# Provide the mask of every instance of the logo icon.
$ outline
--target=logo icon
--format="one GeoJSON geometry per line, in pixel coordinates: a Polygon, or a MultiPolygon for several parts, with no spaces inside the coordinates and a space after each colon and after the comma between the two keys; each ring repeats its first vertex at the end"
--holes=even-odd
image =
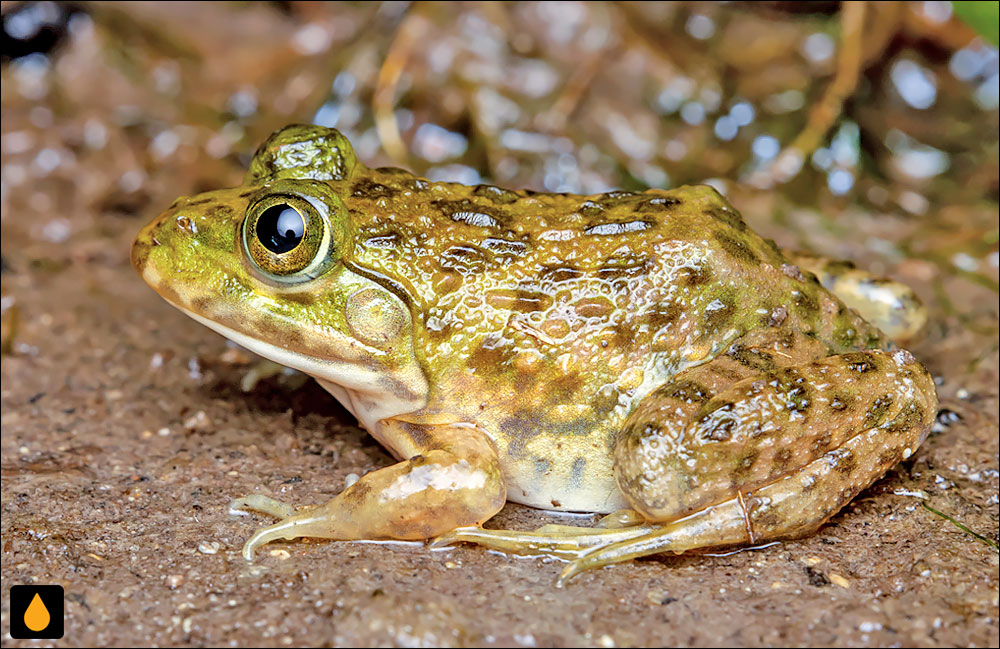
{"type": "Polygon", "coordinates": [[[62,638],[64,633],[64,588],[58,585],[15,585],[10,588],[10,634],[13,639],[55,639],[62,638]]]}

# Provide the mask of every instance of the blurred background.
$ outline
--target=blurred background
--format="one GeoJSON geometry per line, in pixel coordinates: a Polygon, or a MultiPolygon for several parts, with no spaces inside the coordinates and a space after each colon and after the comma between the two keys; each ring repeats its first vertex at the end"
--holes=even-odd
{"type": "MultiPolygon", "coordinates": [[[[997,640],[998,109],[1000,90],[996,2],[591,2],[175,3],[3,1],[2,12],[0,223],[2,227],[4,585],[34,580],[68,584],[74,643],[155,643],[437,644],[703,644],[736,643],[994,644],[997,640]],[[454,551],[487,582],[510,583],[517,602],[485,616],[490,584],[479,581],[448,591],[444,557],[362,546],[326,544],[344,570],[335,578],[307,562],[332,560],[308,546],[272,573],[247,574],[235,551],[253,525],[224,515],[227,497],[266,485],[286,500],[316,502],[339,490],[344,476],[387,463],[389,458],[335,406],[318,410],[321,390],[265,381],[248,396],[237,389],[247,356],[168,308],[130,270],[129,245],[139,228],[178,197],[238,183],[254,149],[274,130],[295,121],[340,128],[368,166],[400,165],[432,179],[578,193],[710,183],[727,195],[753,228],[783,245],[844,258],[912,285],[931,310],[927,333],[911,347],[936,377],[943,407],[934,433],[917,454],[860,497],[837,554],[814,539],[775,556],[638,562],[593,576],[604,588],[564,597],[547,587],[557,567],[500,558],[471,548],[454,551]],[[677,612],[651,617],[648,608],[682,600],[690,622],[709,618],[721,590],[748,594],[726,599],[732,628],[678,624],[677,612]],[[206,592],[238,595],[228,614],[212,618],[206,592]],[[888,533],[894,547],[872,550],[869,527],[899,519],[888,533]],[[916,505],[920,501],[948,514],[979,538],[916,505]],[[298,574],[312,574],[313,591],[296,591],[298,574]],[[184,609],[183,600],[204,603],[199,614],[184,609]]],[[[537,525],[540,514],[510,506],[498,525],[537,525]]]]}

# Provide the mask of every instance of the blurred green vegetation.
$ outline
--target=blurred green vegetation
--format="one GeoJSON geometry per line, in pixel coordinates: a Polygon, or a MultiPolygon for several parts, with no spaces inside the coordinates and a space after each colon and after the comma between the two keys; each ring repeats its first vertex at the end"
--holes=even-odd
{"type": "Polygon", "coordinates": [[[994,45],[1000,45],[1000,2],[988,1],[976,1],[965,0],[953,2],[954,12],[959,18],[978,32],[982,36],[994,45]]]}

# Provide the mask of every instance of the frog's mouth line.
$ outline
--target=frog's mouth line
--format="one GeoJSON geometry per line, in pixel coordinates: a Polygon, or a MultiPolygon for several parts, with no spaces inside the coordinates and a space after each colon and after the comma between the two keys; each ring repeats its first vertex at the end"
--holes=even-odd
{"type": "MultiPolygon", "coordinates": [[[[351,398],[351,403],[343,403],[367,427],[382,419],[412,412],[423,407],[426,401],[426,394],[418,394],[407,388],[407,384],[393,377],[387,377],[386,373],[373,371],[345,361],[321,360],[259,340],[193,312],[186,308],[170,302],[177,308],[196,321],[252,352],[277,363],[297,370],[322,381],[334,384],[342,388],[351,398]],[[397,385],[395,389],[387,389],[386,382],[387,378],[397,385]]],[[[334,394],[342,401],[342,395],[334,394]]]]}

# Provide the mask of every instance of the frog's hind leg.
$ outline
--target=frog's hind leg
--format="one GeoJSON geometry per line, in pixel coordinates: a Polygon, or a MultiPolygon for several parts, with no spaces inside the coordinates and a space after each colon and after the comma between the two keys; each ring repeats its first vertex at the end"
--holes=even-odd
{"type": "Polygon", "coordinates": [[[580,571],[654,553],[791,538],[811,533],[894,464],[913,453],[927,434],[936,411],[936,396],[930,375],[907,351],[855,352],[768,371],[738,382],[700,405],[695,413],[682,422],[675,419],[672,388],[652,393],[630,417],[616,446],[617,481],[631,504],[649,521],[661,523],[656,531],[599,548],[574,562],[563,575],[565,579],[580,571]]]}
{"type": "Polygon", "coordinates": [[[785,251],[785,255],[802,270],[815,274],[823,286],[834,294],[849,307],[854,308],[865,319],[876,326],[895,340],[906,340],[915,336],[927,321],[926,310],[912,289],[901,283],[877,276],[857,268],[851,262],[835,260],[803,253],[785,251]]]}

